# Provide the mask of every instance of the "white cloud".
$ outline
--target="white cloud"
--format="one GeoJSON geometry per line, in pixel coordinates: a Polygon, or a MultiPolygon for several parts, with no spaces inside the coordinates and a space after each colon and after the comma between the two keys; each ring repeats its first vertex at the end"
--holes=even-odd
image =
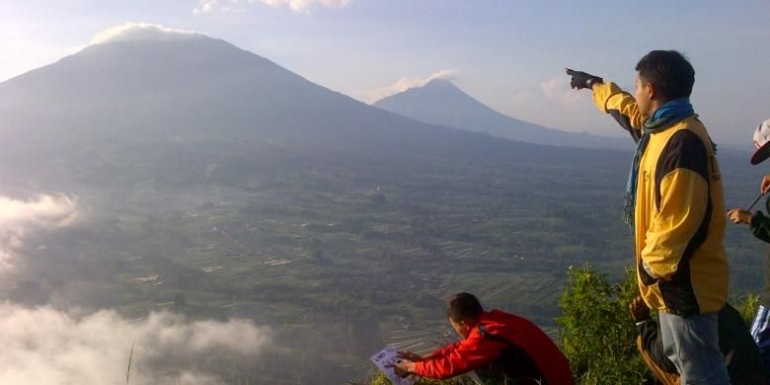
{"type": "MultiPolygon", "coordinates": [[[[273,332],[268,328],[256,326],[251,320],[233,319],[226,322],[208,320],[194,321],[170,312],[153,313],[138,321],[126,320],[113,310],[104,310],[85,315],[75,308],[69,313],[55,309],[49,305],[30,309],[14,303],[0,303],[0,380],[0,384],[36,384],[43,385],[66,384],[119,384],[125,381],[129,357],[132,356],[131,383],[144,384],[225,385],[226,381],[196,365],[218,355],[230,360],[253,362],[271,343],[273,332]]],[[[0,269],[13,265],[17,249],[23,245],[25,236],[37,231],[67,226],[78,219],[79,213],[77,200],[61,195],[41,195],[29,200],[20,200],[0,196],[0,269]]]]}
{"type": "Polygon", "coordinates": [[[311,9],[317,6],[332,8],[343,8],[349,4],[352,0],[198,0],[199,6],[192,10],[193,14],[200,15],[216,11],[227,13],[241,13],[246,12],[245,4],[252,4],[261,3],[275,8],[286,7],[295,12],[300,12],[309,13],[311,9]]]}
{"type": "Polygon", "coordinates": [[[4,348],[0,350],[0,384],[119,384],[124,382],[132,344],[134,348],[130,375],[132,383],[218,385],[226,382],[209,373],[204,373],[191,366],[194,360],[226,352],[251,360],[259,356],[271,343],[272,331],[245,320],[231,320],[227,322],[205,321],[190,321],[180,315],[168,313],[153,313],[139,322],[126,321],[114,311],[105,310],[80,318],[46,307],[27,309],[15,304],[0,304],[0,342],[4,348]],[[152,370],[163,365],[161,361],[175,362],[174,369],[163,368],[160,374],[152,370]]]}
{"type": "Polygon", "coordinates": [[[417,88],[423,86],[432,80],[437,79],[454,80],[459,72],[459,70],[453,69],[442,69],[430,75],[426,78],[410,78],[404,77],[400,79],[395,83],[391,85],[367,91],[360,93],[360,97],[365,103],[370,104],[382,99],[405,91],[411,88],[417,88]]]}
{"type": "Polygon", "coordinates": [[[571,89],[567,80],[563,77],[555,77],[541,83],[540,85],[541,89],[548,99],[558,102],[568,108],[575,108],[583,102],[583,92],[571,89]]]}
{"type": "Polygon", "coordinates": [[[205,13],[209,13],[215,10],[218,3],[218,1],[216,0],[199,0],[200,7],[194,8],[193,11],[194,15],[199,15],[205,13]]]}
{"type": "Polygon", "coordinates": [[[76,200],[63,195],[41,195],[32,200],[17,200],[6,197],[0,196],[0,271],[5,270],[13,266],[15,251],[22,246],[24,236],[28,231],[48,229],[67,226],[76,220],[78,213],[76,200]]]}
{"type": "Polygon", "coordinates": [[[351,0],[249,0],[249,3],[261,2],[274,7],[288,6],[293,12],[308,12],[313,6],[320,6],[332,8],[342,8],[349,4],[351,0]]]}
{"type": "Polygon", "coordinates": [[[155,41],[171,41],[185,39],[197,38],[205,35],[203,35],[195,32],[170,28],[159,25],[144,23],[137,23],[129,22],[97,33],[91,40],[91,45],[101,44],[124,41],[144,41],[148,40],[155,41]]]}

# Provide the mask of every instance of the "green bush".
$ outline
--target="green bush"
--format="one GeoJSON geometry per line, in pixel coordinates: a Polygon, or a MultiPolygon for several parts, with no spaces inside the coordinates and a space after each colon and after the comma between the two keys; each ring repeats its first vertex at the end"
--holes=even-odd
{"type": "Polygon", "coordinates": [[[560,299],[560,305],[564,314],[556,319],[562,328],[559,340],[562,349],[570,362],[571,368],[578,382],[582,384],[639,384],[647,375],[647,369],[639,354],[636,346],[637,330],[628,310],[628,305],[638,294],[638,288],[635,272],[629,269],[625,280],[612,284],[607,279],[606,275],[597,272],[588,265],[581,268],[570,267],[568,273],[569,284],[560,299]]]}

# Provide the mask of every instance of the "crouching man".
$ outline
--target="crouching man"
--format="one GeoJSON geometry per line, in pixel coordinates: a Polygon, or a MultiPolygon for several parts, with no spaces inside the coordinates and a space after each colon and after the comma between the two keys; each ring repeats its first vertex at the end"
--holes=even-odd
{"type": "Polygon", "coordinates": [[[395,364],[397,373],[404,377],[411,374],[434,379],[443,379],[474,371],[485,384],[510,384],[573,385],[574,381],[567,360],[548,335],[530,321],[516,315],[497,310],[485,311],[476,297],[468,293],[460,293],[453,296],[448,305],[448,320],[462,340],[439,349],[427,356],[421,356],[407,351],[398,353],[402,359],[395,364]]]}

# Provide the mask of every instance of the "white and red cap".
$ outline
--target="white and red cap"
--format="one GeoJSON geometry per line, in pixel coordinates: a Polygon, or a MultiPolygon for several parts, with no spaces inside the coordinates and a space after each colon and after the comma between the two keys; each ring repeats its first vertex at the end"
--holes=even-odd
{"type": "Polygon", "coordinates": [[[752,165],[758,164],[770,157],[770,118],[761,123],[756,129],[753,136],[753,143],[757,150],[753,154],[750,161],[752,165]]]}

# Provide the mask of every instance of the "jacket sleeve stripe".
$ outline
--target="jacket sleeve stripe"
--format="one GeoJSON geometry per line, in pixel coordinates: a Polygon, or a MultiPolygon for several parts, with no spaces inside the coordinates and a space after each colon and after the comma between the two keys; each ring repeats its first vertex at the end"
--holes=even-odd
{"type": "Polygon", "coordinates": [[[659,288],[664,300],[668,307],[682,314],[694,314],[700,311],[691,282],[690,259],[695,252],[705,241],[707,236],[713,208],[710,195],[709,161],[709,156],[704,143],[697,135],[689,130],[681,130],[670,138],[659,159],[656,170],[656,181],[655,200],[656,206],[660,211],[661,205],[661,186],[665,185],[664,179],[670,177],[683,178],[688,177],[702,179],[700,183],[706,189],[695,195],[706,200],[705,212],[695,231],[682,249],[673,274],[669,280],[660,281],[659,288]]]}
{"type": "Polygon", "coordinates": [[[610,109],[608,112],[622,128],[626,130],[631,136],[634,141],[637,142],[640,140],[641,136],[640,131],[633,128],[630,118],[626,115],[622,114],[619,110],[614,109],[610,109]]]}
{"type": "Polygon", "coordinates": [[[598,109],[603,112],[611,115],[619,124],[623,129],[627,131],[637,143],[641,137],[641,132],[643,124],[647,117],[639,112],[638,106],[633,96],[619,88],[615,83],[608,82],[594,88],[592,95],[593,102],[598,109]]]}

